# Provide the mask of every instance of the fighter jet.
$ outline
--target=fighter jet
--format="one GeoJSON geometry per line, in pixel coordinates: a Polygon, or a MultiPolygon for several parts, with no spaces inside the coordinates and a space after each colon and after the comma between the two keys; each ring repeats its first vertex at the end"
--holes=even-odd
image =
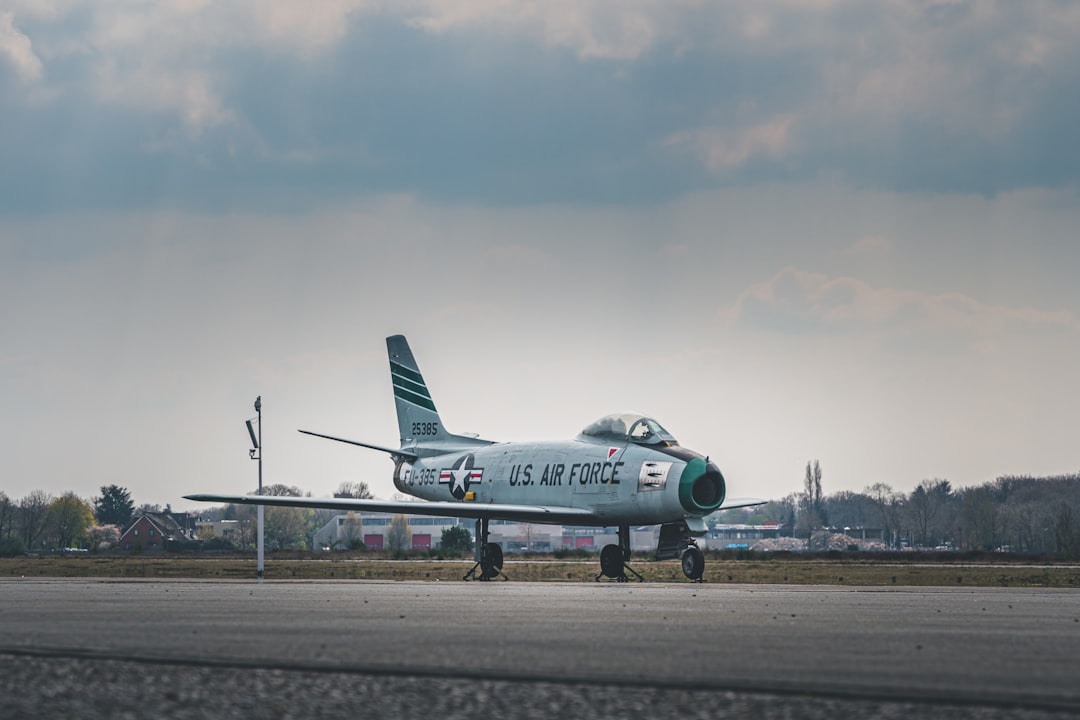
{"type": "Polygon", "coordinates": [[[701,581],[705,562],[696,540],[706,534],[706,516],[719,510],[765,504],[759,499],[726,499],[726,482],[718,466],[708,457],[684,447],[656,420],[633,412],[607,415],[586,426],[573,440],[540,442],[497,442],[447,431],[405,337],[397,334],[386,339],[400,435],[400,448],[391,448],[304,430],[299,432],[387,453],[395,464],[393,479],[397,490],[428,502],[242,495],[199,494],[184,496],[193,501],[270,505],[466,518],[476,520],[476,562],[464,579],[490,580],[502,575],[503,555],[500,545],[489,541],[489,521],[497,520],[582,526],[618,527],[618,544],[608,544],[600,553],[600,573],[596,576],[626,582],[628,571],[642,579],[630,566],[630,527],[660,525],[656,560],[680,558],[684,575],[694,581],[701,581]]]}

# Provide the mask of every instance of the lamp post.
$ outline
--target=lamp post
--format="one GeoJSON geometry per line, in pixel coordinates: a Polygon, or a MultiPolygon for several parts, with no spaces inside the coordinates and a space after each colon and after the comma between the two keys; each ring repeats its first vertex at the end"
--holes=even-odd
{"type": "MultiPolygon", "coordinates": [[[[246,421],[247,428],[254,448],[249,451],[249,458],[258,460],[258,487],[257,494],[262,496],[262,455],[261,428],[261,395],[255,399],[254,407],[257,413],[256,421],[258,426],[257,436],[252,426],[251,420],[246,421]]],[[[257,505],[257,578],[261,581],[264,575],[264,505],[257,505]]]]}

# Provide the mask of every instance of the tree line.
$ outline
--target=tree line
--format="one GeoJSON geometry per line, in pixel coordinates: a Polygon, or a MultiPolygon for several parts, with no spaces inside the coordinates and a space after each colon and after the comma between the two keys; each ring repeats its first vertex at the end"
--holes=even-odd
{"type": "MultiPolygon", "coordinates": [[[[0,490],[0,556],[45,551],[104,549],[116,546],[123,530],[140,514],[171,513],[170,507],[147,504],[136,507],[127,489],[114,484],[102,487],[100,496],[86,500],[69,491],[55,498],[37,489],[16,501],[0,490]]],[[[310,550],[312,536],[340,512],[333,510],[267,506],[264,511],[264,541],[268,550],[310,550]]],[[[222,550],[255,548],[257,527],[256,506],[229,504],[209,507],[197,514],[202,521],[234,520],[235,532],[230,539],[217,537],[212,528],[205,527],[197,531],[198,547],[222,550]]],[[[403,553],[411,548],[411,534],[405,516],[393,516],[386,534],[386,550],[403,553]]],[[[343,543],[337,549],[364,549],[360,516],[350,512],[343,543]]],[[[471,550],[471,534],[464,528],[453,527],[443,532],[442,549],[471,550]]],[[[335,498],[373,499],[367,483],[350,481],[341,483],[333,494],[335,498]]],[[[263,487],[262,494],[276,496],[311,496],[295,486],[276,484],[263,487]]]]}
{"type": "Polygon", "coordinates": [[[16,502],[0,490],[0,555],[45,550],[82,549],[119,537],[118,528],[128,523],[136,511],[129,492],[116,485],[101,487],[101,495],[88,501],[71,492],[54,497],[40,490],[32,491],[16,502]]]}
{"type": "MultiPolygon", "coordinates": [[[[146,504],[136,507],[127,489],[115,484],[101,487],[101,495],[86,501],[71,491],[55,497],[37,489],[16,501],[0,490],[0,555],[73,549],[94,549],[116,545],[123,529],[139,514],[163,512],[159,505],[146,504]]],[[[265,511],[264,538],[269,549],[309,549],[310,536],[334,515],[334,511],[268,507],[265,511]]],[[[235,542],[219,542],[223,549],[255,547],[255,506],[228,505],[223,507],[209,507],[199,516],[206,520],[237,520],[238,535],[235,542]]],[[[344,482],[335,493],[335,497],[372,498],[368,486],[361,482],[344,482]]],[[[302,496],[303,492],[295,486],[272,485],[263,488],[264,494],[302,496]]],[[[213,533],[203,532],[200,539],[210,540],[213,533]]],[[[171,512],[167,505],[163,511],[171,512]]]]}
{"type": "MultiPolygon", "coordinates": [[[[1080,557],[1080,473],[1047,477],[1003,476],[982,485],[955,489],[947,479],[925,480],[909,493],[898,492],[886,483],[873,483],[860,492],[845,491],[823,494],[821,465],[816,461],[807,464],[803,490],[761,507],[727,511],[713,516],[711,522],[759,524],[772,521],[782,524],[784,534],[806,538],[823,529],[855,535],[863,528],[878,532],[886,548],[945,548],[970,551],[1008,551],[1080,557]]],[[[128,490],[117,485],[102,486],[100,495],[87,501],[70,492],[54,497],[38,489],[15,501],[0,490],[0,555],[74,548],[95,548],[118,542],[120,530],[138,513],[162,511],[158,505],[135,506],[128,490]]],[[[338,513],[331,510],[266,507],[264,534],[267,549],[308,549],[312,535],[338,513]]],[[[229,545],[238,548],[255,547],[256,507],[247,505],[209,507],[200,514],[205,520],[235,520],[238,532],[229,545]]],[[[334,493],[335,497],[372,498],[365,482],[346,482],[334,493]]],[[[306,494],[296,486],[273,485],[264,487],[263,494],[301,496],[306,494]]],[[[388,544],[407,544],[407,525],[388,534],[388,544]]],[[[358,527],[355,548],[363,544],[358,527]]],[[[200,539],[211,540],[209,531],[200,539]]]]}
{"type": "Polygon", "coordinates": [[[947,479],[925,479],[909,493],[898,492],[886,483],[873,483],[860,492],[844,491],[822,495],[820,465],[815,461],[807,465],[804,490],[758,508],[729,511],[718,515],[718,521],[757,524],[768,521],[782,523],[788,535],[805,538],[820,530],[855,533],[856,528],[878,530],[887,549],[930,548],[972,551],[1008,551],[1080,557],[1080,474],[1039,477],[1007,475],[974,487],[954,488],[947,479]]]}

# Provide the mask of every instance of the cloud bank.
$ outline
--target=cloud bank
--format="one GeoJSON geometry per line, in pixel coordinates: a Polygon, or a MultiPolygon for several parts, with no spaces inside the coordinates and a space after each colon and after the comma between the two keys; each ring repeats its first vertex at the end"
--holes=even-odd
{"type": "Polygon", "coordinates": [[[161,206],[282,208],[283,197],[296,209],[376,191],[409,192],[434,199],[509,202],[656,202],[694,191],[748,182],[806,180],[829,174],[861,187],[993,194],[1018,188],[1075,186],[1080,159],[1072,130],[1080,121],[1078,82],[1080,13],[1068,3],[780,2],[766,4],[621,2],[368,2],[341,0],[303,7],[287,2],[177,2],[11,2],[0,18],[0,102],[5,168],[0,174],[8,207],[161,206]],[[94,143],[77,142],[92,130],[94,143]]]}

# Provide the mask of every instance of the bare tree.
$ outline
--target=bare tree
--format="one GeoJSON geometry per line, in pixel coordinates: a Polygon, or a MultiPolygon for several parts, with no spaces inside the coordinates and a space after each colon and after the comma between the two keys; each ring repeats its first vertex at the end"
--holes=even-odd
{"type": "Polygon", "coordinates": [[[15,531],[15,520],[17,507],[3,491],[0,491],[0,540],[4,540],[13,536],[15,531]]]}
{"type": "Polygon", "coordinates": [[[338,542],[347,549],[354,550],[362,549],[364,547],[362,518],[354,512],[348,512],[342,520],[341,533],[341,537],[338,542]]]}
{"type": "Polygon", "coordinates": [[[304,492],[299,487],[280,484],[271,484],[263,487],[261,494],[265,496],[285,496],[300,497],[304,496],[304,492]]]}
{"type": "Polygon", "coordinates": [[[1070,559],[1080,557],[1080,528],[1076,527],[1071,507],[1065,502],[1061,502],[1059,511],[1054,523],[1054,535],[1055,551],[1064,555],[1070,559]]]}
{"type": "Polygon", "coordinates": [[[909,516],[913,526],[915,536],[914,540],[917,546],[935,546],[942,537],[934,537],[934,531],[939,529],[935,524],[935,520],[942,514],[951,497],[951,484],[946,480],[934,479],[936,480],[925,480],[917,486],[910,496],[907,505],[909,516]]]}
{"type": "Polygon", "coordinates": [[[866,494],[848,491],[841,491],[823,498],[825,513],[833,527],[865,528],[877,524],[877,515],[874,501],[866,494]]]}
{"type": "Polygon", "coordinates": [[[28,550],[33,548],[45,529],[48,509],[52,497],[40,490],[33,490],[19,502],[17,516],[23,542],[28,550]]]}
{"type": "Polygon", "coordinates": [[[308,536],[310,536],[322,529],[336,517],[341,513],[338,510],[325,508],[317,508],[312,510],[309,520],[308,536]]]}
{"type": "Polygon", "coordinates": [[[257,507],[250,505],[231,504],[225,507],[224,519],[237,521],[237,532],[234,542],[238,548],[249,548],[254,546],[256,542],[257,524],[257,507]]]}
{"type": "Polygon", "coordinates": [[[866,495],[870,497],[877,510],[882,528],[883,538],[887,546],[895,547],[897,534],[899,530],[898,523],[898,511],[901,496],[892,489],[888,484],[879,482],[867,487],[865,491],[866,495]]]}
{"type": "Polygon", "coordinates": [[[398,514],[393,516],[387,530],[386,539],[387,549],[395,553],[400,553],[410,548],[411,532],[406,516],[401,514],[398,514]]]}
{"type": "Polygon", "coordinates": [[[373,499],[374,497],[367,483],[360,481],[345,481],[340,484],[338,490],[334,492],[333,497],[338,498],[367,499],[373,499]]]}
{"type": "Polygon", "coordinates": [[[808,461],[805,472],[804,491],[802,500],[803,522],[808,538],[812,537],[814,532],[821,528],[827,523],[822,500],[822,473],[818,461],[814,460],[812,464],[808,461]]]}
{"type": "Polygon", "coordinates": [[[994,501],[995,490],[987,485],[968,489],[964,492],[960,509],[961,539],[963,546],[968,549],[985,550],[994,550],[1002,545],[1001,538],[1000,508],[994,501]]]}

